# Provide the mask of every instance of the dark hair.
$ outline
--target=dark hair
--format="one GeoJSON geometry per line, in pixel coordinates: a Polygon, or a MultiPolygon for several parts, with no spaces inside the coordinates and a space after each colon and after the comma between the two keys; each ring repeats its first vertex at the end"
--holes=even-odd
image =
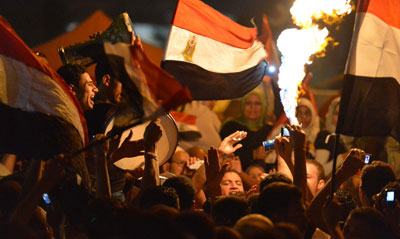
{"type": "Polygon", "coordinates": [[[395,181],[396,182],[390,182],[385,186],[382,189],[380,193],[375,196],[374,197],[374,204],[375,208],[376,208],[383,213],[384,213],[384,209],[387,208],[390,210],[394,210],[387,206],[389,206],[389,205],[386,200],[388,190],[389,191],[394,191],[394,197],[395,201],[394,205],[400,202],[400,183],[395,181]],[[396,202],[397,199],[397,203],[396,202]]]}
{"type": "Polygon", "coordinates": [[[276,238],[285,239],[302,239],[303,237],[301,233],[295,225],[288,223],[284,223],[280,222],[282,223],[277,223],[273,229],[275,234],[276,238]]]}
{"type": "Polygon", "coordinates": [[[364,166],[361,172],[361,184],[360,186],[370,200],[372,200],[373,195],[379,193],[384,186],[388,183],[396,180],[396,176],[394,171],[392,167],[387,163],[379,161],[373,161],[372,164],[364,166]]]}
{"type": "Polygon", "coordinates": [[[247,200],[241,197],[233,195],[229,196],[225,196],[218,199],[212,209],[212,214],[214,218],[216,225],[221,226],[226,226],[233,227],[238,219],[248,214],[249,210],[247,200]]]}
{"type": "MultiPolygon", "coordinates": [[[[346,222],[343,232],[346,238],[347,233],[352,232],[348,230],[349,221],[356,220],[366,229],[369,228],[364,233],[364,234],[368,233],[369,238],[392,238],[393,236],[388,228],[385,223],[384,215],[375,208],[367,207],[363,207],[361,208],[357,208],[352,210],[346,222]]],[[[360,232],[362,236],[363,232],[360,232]]]]}
{"type": "Polygon", "coordinates": [[[179,197],[180,210],[190,210],[192,207],[195,193],[192,182],[188,177],[180,175],[182,176],[174,177],[170,178],[166,180],[163,186],[170,187],[174,188],[176,191],[179,197]]]}
{"type": "Polygon", "coordinates": [[[215,228],[215,233],[216,239],[228,239],[226,238],[235,239],[240,239],[242,238],[240,234],[234,229],[230,227],[224,226],[218,226],[216,227],[215,228]]]}
{"type": "Polygon", "coordinates": [[[286,175],[279,172],[272,172],[274,173],[267,174],[267,175],[260,183],[260,192],[268,185],[275,182],[280,182],[289,184],[293,184],[292,183],[291,179],[286,176],[286,175]]]}
{"type": "Polygon", "coordinates": [[[73,84],[76,86],[78,85],[81,78],[81,75],[85,73],[86,71],[84,67],[80,65],[76,64],[68,64],[61,66],[57,71],[57,72],[65,81],[68,85],[73,84]]]}
{"type": "Polygon", "coordinates": [[[344,190],[339,189],[339,190],[336,191],[336,196],[339,203],[341,203],[343,209],[341,213],[341,219],[339,219],[343,222],[346,221],[347,218],[350,213],[356,206],[355,200],[354,200],[349,192],[344,190]]]}
{"type": "Polygon", "coordinates": [[[175,189],[171,187],[159,186],[155,186],[157,187],[147,188],[149,189],[144,189],[142,194],[140,198],[140,208],[145,209],[149,209],[154,206],[160,204],[168,206],[175,208],[178,208],[178,195],[175,189]]]}
{"type": "Polygon", "coordinates": [[[187,235],[186,239],[187,238],[206,239],[215,238],[215,234],[214,229],[215,226],[212,219],[206,214],[202,212],[195,212],[187,211],[185,212],[181,212],[176,218],[176,223],[183,233],[187,235]]]}
{"type": "Polygon", "coordinates": [[[260,194],[257,204],[257,209],[259,213],[273,220],[272,215],[276,214],[283,215],[287,215],[289,211],[288,206],[294,202],[301,201],[302,195],[301,191],[294,185],[286,183],[279,182],[275,182],[266,186],[260,194]]]}
{"type": "Polygon", "coordinates": [[[96,81],[98,86],[100,86],[102,82],[102,77],[107,74],[108,74],[112,77],[114,77],[113,70],[111,66],[108,61],[109,60],[103,59],[105,60],[99,60],[96,65],[95,70],[95,75],[96,81]]]}
{"type": "Polygon", "coordinates": [[[318,180],[325,180],[325,172],[323,166],[318,161],[314,160],[307,159],[306,162],[307,163],[314,165],[316,167],[318,171],[318,180]]]}

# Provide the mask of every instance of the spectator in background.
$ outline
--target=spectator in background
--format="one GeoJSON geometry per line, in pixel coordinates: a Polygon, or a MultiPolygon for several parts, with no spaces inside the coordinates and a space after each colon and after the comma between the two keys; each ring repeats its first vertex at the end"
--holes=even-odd
{"type": "Polygon", "coordinates": [[[271,126],[265,124],[265,114],[266,102],[262,92],[258,90],[254,90],[242,98],[240,108],[241,115],[236,119],[225,122],[222,126],[220,132],[221,138],[224,138],[236,131],[247,131],[247,137],[240,142],[244,146],[235,152],[235,153],[241,160],[243,170],[246,170],[249,165],[255,160],[264,160],[267,155],[261,143],[266,140],[269,133],[272,128],[271,126]],[[262,148],[261,153],[254,154],[258,148],[262,148]]]}
{"type": "MultiPolygon", "coordinates": [[[[335,133],[338,118],[340,102],[340,97],[336,97],[331,103],[327,112],[325,120],[325,129],[318,132],[314,145],[315,145],[315,160],[322,164],[327,175],[331,174],[332,168],[332,162],[334,155],[335,137],[329,137],[329,135],[335,133]]],[[[350,144],[352,137],[346,136],[340,136],[340,140],[337,149],[337,154],[344,154],[347,150],[345,145],[344,140],[350,144]]],[[[339,166],[342,160],[340,160],[338,164],[339,166]]],[[[342,159],[341,157],[338,159],[342,159]]]]}
{"type": "MultiPolygon", "coordinates": [[[[306,139],[308,144],[314,145],[315,140],[317,135],[320,130],[319,119],[318,113],[315,108],[315,107],[311,102],[311,101],[305,98],[300,98],[297,108],[296,112],[296,116],[300,125],[301,125],[302,130],[306,133],[306,139]]],[[[311,147],[310,145],[309,148],[311,147]]]]}

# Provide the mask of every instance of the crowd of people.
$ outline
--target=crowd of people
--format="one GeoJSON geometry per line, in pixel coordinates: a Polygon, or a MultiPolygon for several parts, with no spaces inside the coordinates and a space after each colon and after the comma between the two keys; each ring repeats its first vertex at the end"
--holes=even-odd
{"type": "Polygon", "coordinates": [[[259,88],[241,98],[239,117],[226,119],[221,123],[214,123],[218,120],[209,103],[199,102],[190,103],[184,108],[194,115],[201,110],[201,114],[214,115],[213,121],[201,120],[199,130],[203,136],[196,141],[182,142],[170,159],[161,165],[155,150],[162,134],[158,120],[150,122],[140,140],[131,140],[132,134],[122,141],[118,135],[109,140],[105,140],[104,127],[111,116],[124,105],[124,92],[122,84],[107,62],[98,62],[94,81],[83,66],[68,63],[57,70],[68,85],[84,111],[90,137],[94,146],[84,153],[83,170],[78,170],[71,162],[71,155],[58,154],[43,160],[10,154],[2,155],[0,166],[0,238],[196,238],[200,239],[237,238],[268,238],[275,239],[298,238],[400,238],[400,186],[394,168],[384,159],[372,154],[372,162],[366,162],[365,158],[371,156],[357,147],[357,139],[344,137],[337,141],[338,165],[332,182],[332,164],[334,157],[335,139],[331,134],[335,131],[339,108],[339,98],[333,100],[325,118],[321,119],[315,105],[309,99],[300,98],[296,115],[301,126],[281,122],[273,126],[266,119],[267,99],[259,88]],[[133,170],[124,170],[113,165],[121,158],[144,155],[144,164],[133,170]],[[273,147],[265,148],[262,141],[274,139],[273,147]],[[278,133],[283,126],[291,136],[284,136],[278,133]],[[190,167],[196,164],[200,167],[190,167]]]}

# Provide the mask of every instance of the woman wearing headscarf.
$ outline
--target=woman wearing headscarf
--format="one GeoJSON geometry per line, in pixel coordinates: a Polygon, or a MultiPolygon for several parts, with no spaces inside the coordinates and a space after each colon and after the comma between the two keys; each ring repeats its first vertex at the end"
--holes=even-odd
{"type": "MultiPolygon", "coordinates": [[[[334,152],[335,142],[335,137],[328,137],[335,132],[338,119],[340,97],[336,97],[331,103],[328,109],[325,120],[325,129],[320,131],[317,136],[315,142],[315,150],[316,148],[315,160],[319,162],[323,166],[326,175],[330,174],[332,170],[332,161],[334,152]]],[[[352,137],[341,136],[341,139],[337,148],[338,150],[338,155],[347,152],[343,139],[344,139],[350,142],[352,137]]]]}
{"type": "Polygon", "coordinates": [[[320,126],[318,113],[315,108],[311,101],[305,98],[300,98],[297,108],[296,113],[296,117],[301,125],[302,130],[306,133],[306,138],[308,143],[314,144],[317,135],[320,130],[320,126]]]}
{"type": "Polygon", "coordinates": [[[222,125],[220,132],[221,139],[237,131],[247,131],[247,137],[240,142],[244,146],[238,150],[234,153],[240,158],[243,170],[244,170],[255,160],[253,157],[253,151],[262,146],[262,142],[265,141],[272,127],[265,124],[265,115],[266,103],[265,98],[261,91],[256,89],[242,98],[240,108],[241,115],[236,119],[228,121],[222,125]]]}

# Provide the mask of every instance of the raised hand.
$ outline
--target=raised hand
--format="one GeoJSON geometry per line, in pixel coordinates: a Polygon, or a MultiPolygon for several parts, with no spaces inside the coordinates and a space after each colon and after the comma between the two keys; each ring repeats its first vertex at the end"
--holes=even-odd
{"type": "Polygon", "coordinates": [[[216,149],[212,147],[208,150],[208,156],[205,156],[205,163],[206,179],[208,184],[208,188],[212,197],[213,198],[220,195],[221,193],[220,183],[226,171],[228,164],[225,164],[221,167],[218,157],[218,154],[216,149]]]}
{"type": "Polygon", "coordinates": [[[121,145],[111,156],[111,162],[113,163],[119,160],[120,159],[127,157],[134,157],[140,155],[144,155],[144,141],[143,139],[132,141],[131,141],[133,134],[131,130],[128,136],[121,145]]]}
{"type": "Polygon", "coordinates": [[[218,149],[219,151],[225,154],[229,154],[233,153],[238,149],[242,147],[243,145],[239,143],[238,142],[247,137],[247,132],[245,131],[237,131],[224,138],[220,145],[218,149]]]}
{"type": "Polygon", "coordinates": [[[183,173],[184,175],[191,178],[194,174],[200,167],[204,162],[204,160],[200,160],[199,158],[195,157],[190,157],[188,161],[186,161],[185,168],[184,166],[183,173]]]}
{"type": "Polygon", "coordinates": [[[302,130],[300,126],[296,125],[290,125],[292,126],[286,125],[285,127],[289,130],[290,134],[290,141],[292,144],[294,148],[300,148],[306,150],[306,135],[304,131],[302,130]]]}
{"type": "Polygon", "coordinates": [[[162,132],[160,126],[155,122],[157,121],[152,121],[146,128],[144,134],[144,150],[147,152],[154,152],[155,148],[155,143],[161,138],[162,132]]]}
{"type": "Polygon", "coordinates": [[[290,162],[292,165],[292,151],[293,149],[288,138],[286,137],[276,137],[274,143],[274,148],[276,153],[285,160],[286,163],[290,162]]]}

